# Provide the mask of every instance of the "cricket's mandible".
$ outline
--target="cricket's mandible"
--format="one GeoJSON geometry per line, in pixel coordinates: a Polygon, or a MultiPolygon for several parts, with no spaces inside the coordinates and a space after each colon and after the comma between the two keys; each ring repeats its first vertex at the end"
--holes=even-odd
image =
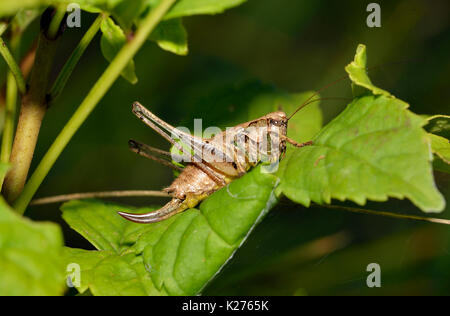
{"type": "Polygon", "coordinates": [[[160,162],[181,172],[169,187],[164,189],[173,199],[160,209],[146,214],[135,214],[119,212],[121,216],[128,220],[138,223],[153,223],[161,221],[195,206],[210,195],[246,173],[260,163],[277,163],[285,155],[287,142],[297,147],[305,147],[313,142],[299,143],[287,137],[287,128],[289,119],[285,113],[281,111],[270,113],[260,118],[230,128],[209,138],[203,138],[197,137],[173,127],[156,116],[136,101],[133,105],[133,113],[145,123],[167,140],[179,151],[179,155],[154,148],[133,140],[129,142],[131,150],[150,159],[160,162]],[[173,163],[174,160],[186,164],[183,169],[173,163]]]}

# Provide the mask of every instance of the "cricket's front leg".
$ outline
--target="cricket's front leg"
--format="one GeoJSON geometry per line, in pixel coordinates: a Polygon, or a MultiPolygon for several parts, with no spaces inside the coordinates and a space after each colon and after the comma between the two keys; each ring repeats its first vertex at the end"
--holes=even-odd
{"type": "Polygon", "coordinates": [[[283,135],[282,134],[281,138],[289,143],[294,146],[300,148],[313,145],[313,141],[309,141],[304,143],[299,143],[294,140],[291,139],[283,135]]]}

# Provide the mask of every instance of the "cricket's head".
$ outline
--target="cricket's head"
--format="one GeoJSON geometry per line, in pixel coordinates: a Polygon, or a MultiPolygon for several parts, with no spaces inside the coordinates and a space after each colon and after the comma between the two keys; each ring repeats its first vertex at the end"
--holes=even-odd
{"type": "Polygon", "coordinates": [[[278,112],[273,112],[268,114],[266,117],[268,121],[268,125],[271,132],[277,132],[281,135],[285,135],[287,134],[287,130],[288,120],[286,113],[285,113],[281,111],[276,111],[278,112]]]}
{"type": "MultiPolygon", "coordinates": [[[[287,134],[288,119],[286,113],[281,111],[280,111],[270,113],[266,116],[268,123],[268,125],[269,133],[273,135],[281,135],[286,136],[287,134]]],[[[280,155],[279,158],[283,158],[286,151],[286,142],[282,139],[278,140],[279,146],[279,151],[280,155]]]]}

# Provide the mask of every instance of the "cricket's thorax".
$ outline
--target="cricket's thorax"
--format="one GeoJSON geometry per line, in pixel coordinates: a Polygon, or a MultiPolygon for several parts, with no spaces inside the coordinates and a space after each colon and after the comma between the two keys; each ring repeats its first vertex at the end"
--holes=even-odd
{"type": "Polygon", "coordinates": [[[244,174],[253,167],[262,162],[275,162],[282,158],[286,150],[286,144],[284,137],[287,133],[287,117],[285,113],[280,111],[271,113],[255,120],[232,127],[210,139],[205,140],[206,145],[203,151],[203,156],[207,157],[219,158],[212,162],[212,167],[219,172],[231,178],[238,178],[244,174]],[[223,155],[218,157],[216,152],[211,153],[211,148],[207,145],[213,145],[212,148],[222,148],[223,155]]]}

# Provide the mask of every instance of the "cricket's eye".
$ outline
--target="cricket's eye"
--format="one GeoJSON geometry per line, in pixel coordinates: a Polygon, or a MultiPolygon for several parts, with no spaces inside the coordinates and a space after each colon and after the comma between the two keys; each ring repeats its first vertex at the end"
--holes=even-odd
{"type": "Polygon", "coordinates": [[[277,126],[281,126],[281,122],[277,120],[273,120],[272,123],[273,125],[277,126]]]}

